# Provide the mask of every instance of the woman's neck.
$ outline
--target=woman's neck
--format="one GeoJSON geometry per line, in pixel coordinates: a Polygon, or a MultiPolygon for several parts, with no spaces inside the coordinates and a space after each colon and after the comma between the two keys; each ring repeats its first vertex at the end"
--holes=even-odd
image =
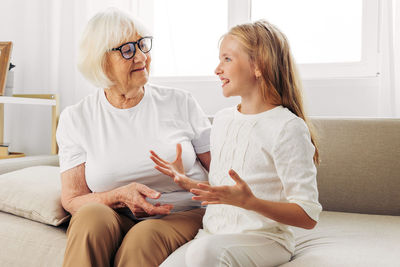
{"type": "Polygon", "coordinates": [[[126,109],[131,108],[135,106],[143,99],[144,93],[144,87],[141,87],[135,90],[131,90],[127,92],[123,92],[114,87],[104,89],[105,95],[110,104],[115,107],[121,109],[126,109]]]}

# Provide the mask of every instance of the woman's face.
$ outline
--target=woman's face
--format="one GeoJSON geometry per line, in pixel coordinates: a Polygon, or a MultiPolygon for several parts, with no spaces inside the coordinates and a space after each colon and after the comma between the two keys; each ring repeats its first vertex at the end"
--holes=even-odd
{"type": "MultiPolygon", "coordinates": [[[[137,90],[147,83],[149,76],[149,72],[151,59],[150,52],[144,54],[138,47],[135,43],[136,52],[132,59],[126,59],[122,57],[120,51],[112,51],[107,54],[107,66],[106,68],[108,77],[115,83],[114,87],[123,92],[127,92],[133,90],[137,90]]],[[[141,36],[137,35],[129,39],[129,40],[118,45],[119,46],[127,42],[135,42],[141,38],[141,36]]]]}
{"type": "Polygon", "coordinates": [[[246,94],[253,93],[257,87],[257,81],[255,75],[255,70],[253,64],[251,64],[250,58],[241,46],[240,42],[230,35],[226,35],[221,42],[219,56],[220,62],[215,70],[215,74],[218,75],[222,83],[223,93],[224,97],[235,96],[245,96],[246,94]]]}

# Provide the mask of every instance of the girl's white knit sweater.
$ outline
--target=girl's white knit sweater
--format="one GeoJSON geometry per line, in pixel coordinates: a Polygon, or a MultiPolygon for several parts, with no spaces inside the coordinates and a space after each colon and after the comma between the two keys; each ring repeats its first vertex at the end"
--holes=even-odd
{"type": "MultiPolygon", "coordinates": [[[[313,220],[317,221],[322,208],[318,201],[318,194],[316,180],[316,169],[313,159],[315,149],[311,142],[309,131],[304,121],[282,106],[279,106],[268,111],[252,115],[245,115],[239,112],[235,107],[222,110],[216,114],[211,132],[211,163],[209,177],[210,184],[215,186],[235,184],[228,174],[229,169],[234,169],[249,186],[256,197],[271,201],[297,203],[313,220]]],[[[277,222],[255,212],[229,205],[208,205],[203,221],[203,228],[195,238],[210,234],[225,234],[242,233],[262,235],[277,241],[293,253],[295,244],[292,231],[289,226],[277,222]]]]}

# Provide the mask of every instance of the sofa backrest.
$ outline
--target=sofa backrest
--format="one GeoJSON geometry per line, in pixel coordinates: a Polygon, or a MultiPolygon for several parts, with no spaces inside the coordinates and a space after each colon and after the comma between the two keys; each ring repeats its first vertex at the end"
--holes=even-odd
{"type": "Polygon", "coordinates": [[[368,119],[318,118],[314,117],[312,121],[319,137],[320,155],[321,162],[318,168],[317,180],[319,191],[319,198],[324,210],[373,214],[400,215],[400,119],[368,119]]]}

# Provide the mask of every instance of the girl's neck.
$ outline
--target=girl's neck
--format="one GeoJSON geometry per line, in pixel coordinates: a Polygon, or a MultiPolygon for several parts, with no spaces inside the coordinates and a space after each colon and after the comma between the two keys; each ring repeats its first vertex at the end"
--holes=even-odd
{"type": "Polygon", "coordinates": [[[256,114],[261,113],[274,108],[278,105],[269,104],[268,102],[263,100],[261,94],[260,96],[246,97],[241,96],[241,102],[238,107],[238,111],[242,113],[243,114],[256,114]]]}

